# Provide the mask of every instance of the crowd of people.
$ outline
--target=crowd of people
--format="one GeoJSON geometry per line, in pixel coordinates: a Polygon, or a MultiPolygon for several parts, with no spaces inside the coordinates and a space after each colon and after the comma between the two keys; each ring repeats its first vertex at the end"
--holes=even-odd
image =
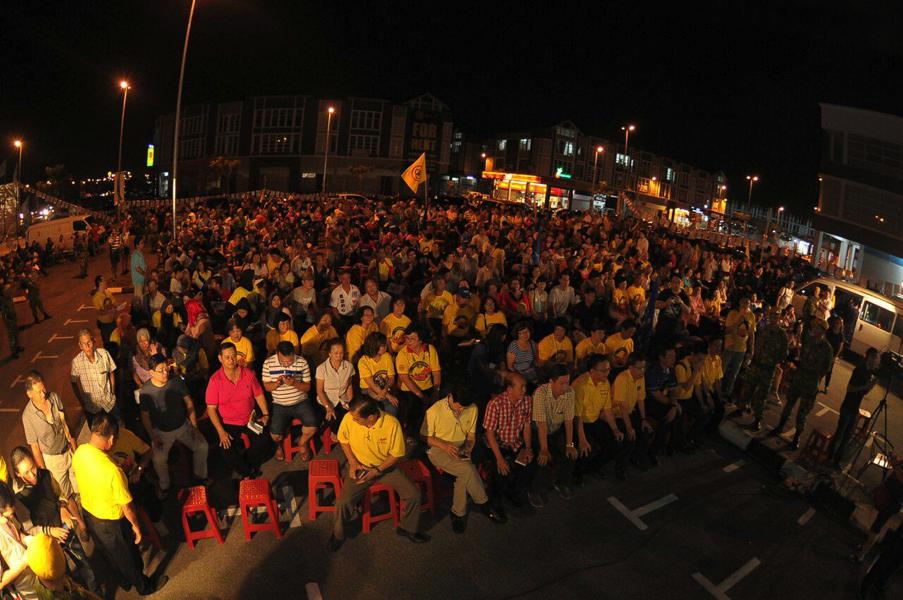
{"type": "MultiPolygon", "coordinates": [[[[338,443],[333,455],[346,470],[328,550],[339,550],[361,499],[377,481],[391,487],[403,502],[397,533],[418,544],[430,540],[420,527],[420,493],[403,464],[408,459],[454,479],[450,524],[456,534],[466,531],[469,505],[498,525],[505,523],[511,506],[541,510],[554,494],[567,501],[586,478],[628,480],[631,471],[655,469],[664,455],[692,454],[715,434],[727,408],[752,413],[751,429],[759,430],[767,398],[784,403],[778,433],[797,407],[792,447],[797,447],[813,403],[849,335],[829,293],[808,296],[800,315],[793,310],[793,289],[813,273],[804,260],[769,247],[726,250],[632,218],[588,213],[532,212],[519,207],[461,204],[434,205],[426,216],[415,202],[395,199],[363,202],[324,198],[306,202],[274,197],[198,206],[181,216],[176,239],[165,211],[130,215],[108,238],[112,269],[128,270],[135,293],[115,296],[104,274],[96,276],[92,297],[98,328],[78,332],[79,353],[71,363],[72,390],[87,417],[91,440],[77,446],[67,426],[59,391],[48,390],[37,371],[25,380],[29,402],[22,416],[28,446],[15,448],[0,491],[0,511],[8,498],[21,498],[48,549],[62,542],[71,579],[45,578],[26,558],[22,523],[3,511],[0,551],[9,568],[1,580],[28,599],[60,586],[96,586],[73,531],[90,535],[125,586],[148,594],[164,583],[146,578],[134,542],[142,537],[138,511],[159,519],[161,504],[172,496],[169,454],[177,441],[191,453],[191,479],[178,485],[210,485],[216,478],[259,479],[268,460],[285,461],[281,441],[295,435],[301,462],[312,458],[307,444],[328,429],[338,443]],[[222,473],[207,472],[215,452],[226,466],[222,473]]],[[[855,389],[864,395],[874,383],[870,376],[855,389]]],[[[845,449],[839,443],[832,453],[839,465],[845,449]]]]}

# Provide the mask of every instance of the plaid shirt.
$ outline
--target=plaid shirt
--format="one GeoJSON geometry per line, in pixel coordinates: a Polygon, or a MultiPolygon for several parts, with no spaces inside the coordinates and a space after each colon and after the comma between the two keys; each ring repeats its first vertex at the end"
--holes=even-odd
{"type": "Polygon", "coordinates": [[[86,409],[89,413],[96,414],[102,411],[109,412],[114,408],[116,402],[109,375],[117,368],[109,353],[104,348],[96,348],[94,352],[95,358],[93,362],[89,361],[83,350],[71,362],[71,381],[79,383],[81,388],[85,393],[86,409]]]}
{"type": "Polygon", "coordinates": [[[565,421],[574,419],[575,394],[573,388],[568,387],[564,394],[557,397],[553,396],[551,383],[540,385],[533,394],[532,417],[534,422],[545,422],[549,434],[558,430],[565,421]]]}
{"type": "Polygon", "coordinates": [[[522,434],[525,424],[529,423],[531,416],[531,408],[532,402],[529,396],[525,396],[520,402],[516,403],[508,398],[507,392],[503,392],[491,400],[486,406],[483,424],[485,430],[493,432],[500,446],[517,452],[524,443],[522,434]]]}

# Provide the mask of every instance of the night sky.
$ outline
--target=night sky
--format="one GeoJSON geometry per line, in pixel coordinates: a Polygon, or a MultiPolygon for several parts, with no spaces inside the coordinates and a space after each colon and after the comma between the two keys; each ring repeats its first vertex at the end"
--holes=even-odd
{"type": "MultiPolygon", "coordinates": [[[[199,0],[189,53],[184,102],[236,99],[274,93],[384,97],[397,102],[430,90],[450,106],[460,127],[479,134],[546,126],[571,118],[583,131],[620,140],[620,125],[632,121],[639,127],[630,144],[713,171],[723,170],[730,179],[729,198],[745,197],[748,172],[762,176],[753,194],[763,204],[790,206],[807,215],[816,199],[820,100],[902,114],[900,74],[903,70],[902,11],[899,3],[868,1],[820,2],[816,1],[750,2],[690,3],[534,2],[317,2],[302,0],[199,0]]],[[[0,40],[0,136],[0,160],[13,157],[12,138],[25,138],[25,179],[36,179],[45,165],[63,163],[75,176],[93,176],[115,167],[121,97],[116,83],[123,76],[131,80],[126,128],[125,168],[141,168],[157,115],[174,111],[180,55],[190,0],[116,1],[72,1],[62,2],[23,1],[4,3],[0,40]]]]}

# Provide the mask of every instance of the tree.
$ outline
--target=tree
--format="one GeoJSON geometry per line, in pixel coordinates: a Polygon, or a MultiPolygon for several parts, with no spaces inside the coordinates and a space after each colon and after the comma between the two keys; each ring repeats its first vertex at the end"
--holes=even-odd
{"type": "Polygon", "coordinates": [[[240,165],[240,161],[236,159],[230,159],[224,156],[218,156],[210,161],[209,166],[217,175],[219,182],[219,188],[221,192],[227,195],[231,192],[231,184],[233,175],[240,165]]]}

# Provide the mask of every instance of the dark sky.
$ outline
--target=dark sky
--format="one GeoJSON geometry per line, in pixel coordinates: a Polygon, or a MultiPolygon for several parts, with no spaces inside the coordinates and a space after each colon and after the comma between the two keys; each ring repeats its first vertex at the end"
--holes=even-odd
{"type": "MultiPolygon", "coordinates": [[[[729,175],[731,197],[746,196],[745,174],[756,173],[763,179],[753,192],[761,203],[811,209],[817,193],[819,100],[902,114],[903,22],[900,4],[875,0],[688,3],[602,2],[318,2],[303,0],[199,0],[190,46],[184,101],[239,99],[255,94],[296,93],[384,97],[399,101],[430,90],[450,106],[460,127],[477,133],[545,126],[570,118],[585,132],[620,139],[620,125],[629,121],[639,125],[631,145],[729,175]]],[[[132,80],[126,127],[125,168],[141,168],[156,116],[174,110],[180,54],[190,0],[115,1],[71,0],[64,2],[6,2],[0,28],[0,136],[0,160],[14,156],[9,139],[25,137],[26,178],[36,179],[44,165],[63,163],[77,176],[91,176],[114,168],[121,97],[116,85],[122,75],[132,80]]]]}

